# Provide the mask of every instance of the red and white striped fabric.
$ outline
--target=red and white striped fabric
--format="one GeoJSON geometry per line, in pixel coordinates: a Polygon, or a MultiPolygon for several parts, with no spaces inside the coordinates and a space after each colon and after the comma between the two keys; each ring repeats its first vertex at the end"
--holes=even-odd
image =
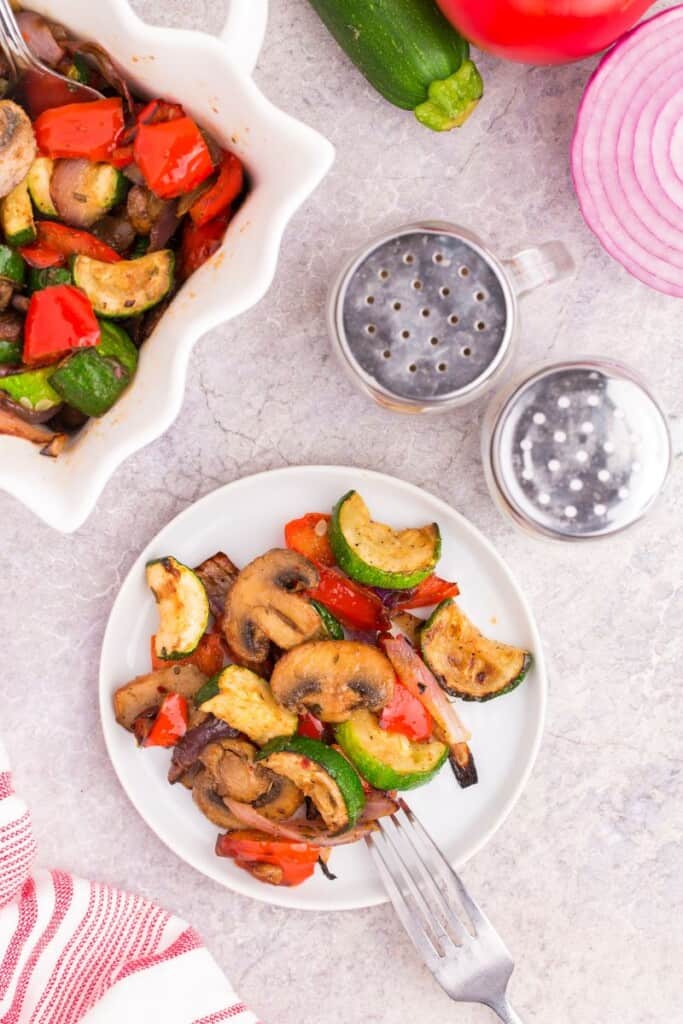
{"type": "Polygon", "coordinates": [[[229,1020],[236,1024],[257,1024],[256,1018],[240,1001],[195,931],[184,922],[143,899],[102,884],[84,881],[61,871],[32,870],[35,849],[29,811],[13,790],[8,758],[0,740],[0,1024],[157,1024],[217,1024],[229,1020]]]}

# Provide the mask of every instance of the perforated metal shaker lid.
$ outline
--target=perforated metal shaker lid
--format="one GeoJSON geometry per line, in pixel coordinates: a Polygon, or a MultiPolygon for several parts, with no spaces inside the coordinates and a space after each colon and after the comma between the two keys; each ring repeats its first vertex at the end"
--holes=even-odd
{"type": "Polygon", "coordinates": [[[645,513],[661,490],[671,463],[671,442],[666,417],[641,378],[626,366],[595,357],[547,366],[529,371],[495,400],[487,414],[483,437],[484,460],[491,492],[518,524],[545,536],[569,541],[608,536],[631,525],[645,513]]]}
{"type": "Polygon", "coordinates": [[[347,370],[380,403],[401,411],[423,411],[443,409],[471,400],[488,386],[506,361],[516,320],[516,299],[503,266],[468,232],[448,224],[430,223],[405,226],[372,241],[348,263],[333,286],[330,303],[330,331],[347,370]]]}

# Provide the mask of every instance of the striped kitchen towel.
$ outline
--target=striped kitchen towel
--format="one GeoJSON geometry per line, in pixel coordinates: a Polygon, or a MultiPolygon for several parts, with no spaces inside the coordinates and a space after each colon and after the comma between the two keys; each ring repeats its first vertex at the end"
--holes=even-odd
{"type": "Polygon", "coordinates": [[[171,1024],[217,1024],[229,1020],[236,1024],[257,1024],[256,1018],[239,1000],[196,932],[184,922],[146,900],[104,884],[83,881],[63,871],[33,870],[35,848],[29,811],[13,790],[6,750],[0,740],[0,1024],[171,1024]]]}

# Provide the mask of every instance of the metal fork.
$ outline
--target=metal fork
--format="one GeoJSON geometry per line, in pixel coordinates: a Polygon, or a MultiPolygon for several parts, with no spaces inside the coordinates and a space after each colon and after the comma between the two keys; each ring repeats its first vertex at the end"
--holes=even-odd
{"type": "Polygon", "coordinates": [[[71,80],[44,65],[30,50],[23,37],[9,0],[0,0],[0,47],[8,62],[11,74],[10,86],[21,91],[20,101],[26,106],[30,115],[35,118],[46,106],[53,107],[76,102],[87,102],[103,98],[102,94],[93,88],[71,80]]]}
{"type": "Polygon", "coordinates": [[[379,830],[367,836],[366,841],[399,918],[424,961],[446,993],[455,1001],[480,1003],[489,1006],[505,1024],[522,1024],[521,1019],[508,1003],[506,991],[514,966],[510,953],[486,917],[407,804],[400,799],[400,811],[378,822],[379,830]]]}

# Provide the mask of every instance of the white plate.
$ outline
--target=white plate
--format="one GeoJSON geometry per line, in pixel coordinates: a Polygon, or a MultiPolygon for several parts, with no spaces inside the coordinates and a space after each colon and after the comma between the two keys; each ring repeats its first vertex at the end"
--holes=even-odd
{"type": "Polygon", "coordinates": [[[195,565],[222,548],[237,564],[244,564],[271,547],[283,545],[283,524],[309,511],[328,511],[339,496],[355,486],[367,501],[374,517],[400,527],[438,520],[444,545],[438,573],[459,582],[462,608],[486,634],[534,651],[535,664],[526,681],[515,692],[483,705],[459,703],[459,710],[473,732],[472,746],[480,777],[479,785],[461,791],[447,766],[431,784],[408,795],[411,803],[455,867],[464,864],[488,840],[510,812],[530,774],[542,736],[547,686],[544,658],[534,616],[509,571],[487,540],[462,516],[445,503],[414,486],[383,474],[342,467],[292,467],[251,476],[216,490],[180,514],[155,537],[134,564],[113,606],[104,639],[100,670],[100,706],[105,739],[112,762],[126,793],[147,823],[176,854],[210,878],[238,892],[272,904],[320,911],[358,908],[382,903],[387,899],[363,842],[333,851],[332,866],[338,880],[330,882],[319,873],[301,886],[289,890],[260,883],[228,860],[214,857],[217,829],[198,813],[186,788],[167,784],[169,751],[138,749],[131,736],[115,723],[111,697],[118,685],[149,669],[149,639],[157,625],[157,612],[145,580],[144,565],[150,558],[173,554],[186,564],[195,565]]]}

